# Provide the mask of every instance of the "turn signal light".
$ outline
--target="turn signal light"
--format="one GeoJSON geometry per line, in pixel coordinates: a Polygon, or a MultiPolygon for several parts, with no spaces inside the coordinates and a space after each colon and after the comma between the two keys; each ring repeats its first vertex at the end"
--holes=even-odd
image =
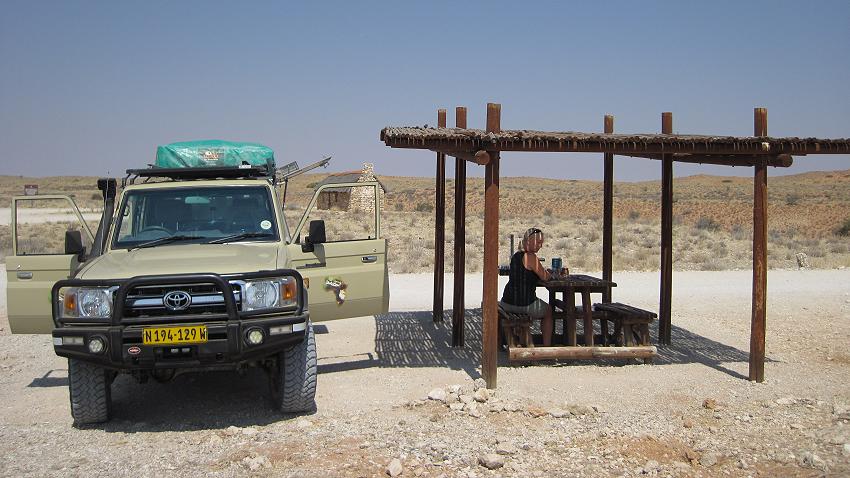
{"type": "Polygon", "coordinates": [[[290,302],[294,302],[296,295],[296,288],[297,286],[294,280],[290,279],[282,283],[283,287],[281,288],[282,300],[283,303],[290,302]]]}
{"type": "Polygon", "coordinates": [[[65,292],[63,300],[63,306],[64,312],[63,316],[68,317],[72,317],[76,315],[77,311],[77,298],[75,292],[65,292]]]}

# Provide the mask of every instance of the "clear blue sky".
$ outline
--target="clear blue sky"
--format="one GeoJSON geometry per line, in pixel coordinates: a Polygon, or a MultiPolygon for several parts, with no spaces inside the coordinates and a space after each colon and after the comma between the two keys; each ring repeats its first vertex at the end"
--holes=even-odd
{"type": "MultiPolygon", "coordinates": [[[[374,161],[379,175],[434,175],[433,153],[388,149],[378,140],[383,126],[435,124],[437,107],[448,107],[451,127],[454,105],[468,105],[470,127],[483,127],[486,102],[502,103],[502,128],[601,131],[604,113],[616,115],[616,132],[658,132],[662,110],[674,112],[674,129],[681,133],[751,135],[754,106],[768,107],[771,136],[850,137],[850,1],[822,2],[586,2],[304,2],[224,2],[3,1],[0,10],[0,174],[45,175],[59,174],[114,175],[152,161],[156,145],[181,140],[213,138],[262,142],[274,148],[280,164],[295,160],[303,165],[332,153],[332,170],[356,169],[364,161],[374,161]]],[[[502,174],[601,179],[600,155],[503,155],[502,174]]],[[[618,159],[615,172],[618,181],[659,178],[660,164],[652,160],[618,159]]],[[[789,171],[771,170],[771,174],[850,168],[849,157],[800,157],[789,171]]],[[[676,165],[676,176],[701,173],[750,175],[750,169],[676,165]]],[[[484,168],[472,167],[469,174],[481,175],[484,168]]]]}

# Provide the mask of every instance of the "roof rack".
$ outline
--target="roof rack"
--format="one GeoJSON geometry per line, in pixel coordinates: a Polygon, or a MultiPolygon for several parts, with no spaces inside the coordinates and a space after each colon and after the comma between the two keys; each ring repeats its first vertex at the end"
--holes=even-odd
{"type": "Polygon", "coordinates": [[[264,166],[253,166],[243,165],[235,167],[210,167],[188,168],[163,168],[153,167],[142,169],[130,169],[126,170],[127,175],[125,182],[129,179],[132,185],[134,179],[138,177],[151,178],[167,178],[175,180],[206,179],[224,178],[228,179],[247,178],[273,178],[275,173],[264,166]]]}

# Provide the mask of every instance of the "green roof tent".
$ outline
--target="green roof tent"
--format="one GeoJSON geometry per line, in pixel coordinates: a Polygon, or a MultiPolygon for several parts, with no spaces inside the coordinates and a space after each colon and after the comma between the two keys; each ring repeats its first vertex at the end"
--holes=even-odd
{"type": "Polygon", "coordinates": [[[155,167],[162,168],[192,168],[215,167],[236,167],[246,164],[253,166],[266,167],[268,171],[273,171],[275,167],[274,153],[271,148],[257,143],[237,142],[218,140],[201,140],[199,141],[178,142],[157,147],[155,167]]]}

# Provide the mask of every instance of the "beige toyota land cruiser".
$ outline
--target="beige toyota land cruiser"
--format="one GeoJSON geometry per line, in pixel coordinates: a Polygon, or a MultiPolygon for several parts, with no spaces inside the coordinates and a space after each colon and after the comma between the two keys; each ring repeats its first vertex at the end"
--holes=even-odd
{"type": "Polygon", "coordinates": [[[232,369],[260,366],[268,371],[274,406],[286,414],[314,411],[318,361],[312,322],[385,313],[389,298],[385,240],[381,238],[379,187],[377,181],[327,185],[317,188],[304,214],[288,228],[272,167],[241,166],[210,168],[156,168],[129,170],[118,197],[116,179],[98,180],[105,207],[96,234],[92,234],[70,196],[23,196],[12,199],[12,256],[7,257],[9,322],[13,333],[52,333],[55,352],[68,360],[71,413],[76,424],[108,421],[111,409],[110,386],[118,373],[130,374],[143,383],[150,377],[163,381],[185,371],[232,369]],[[17,212],[42,199],[66,200],[81,224],[77,230],[66,232],[64,254],[40,255],[20,250],[21,241],[16,228],[17,212]],[[327,188],[362,188],[376,200],[367,213],[362,238],[327,227],[317,206],[319,195],[327,188]]]}

